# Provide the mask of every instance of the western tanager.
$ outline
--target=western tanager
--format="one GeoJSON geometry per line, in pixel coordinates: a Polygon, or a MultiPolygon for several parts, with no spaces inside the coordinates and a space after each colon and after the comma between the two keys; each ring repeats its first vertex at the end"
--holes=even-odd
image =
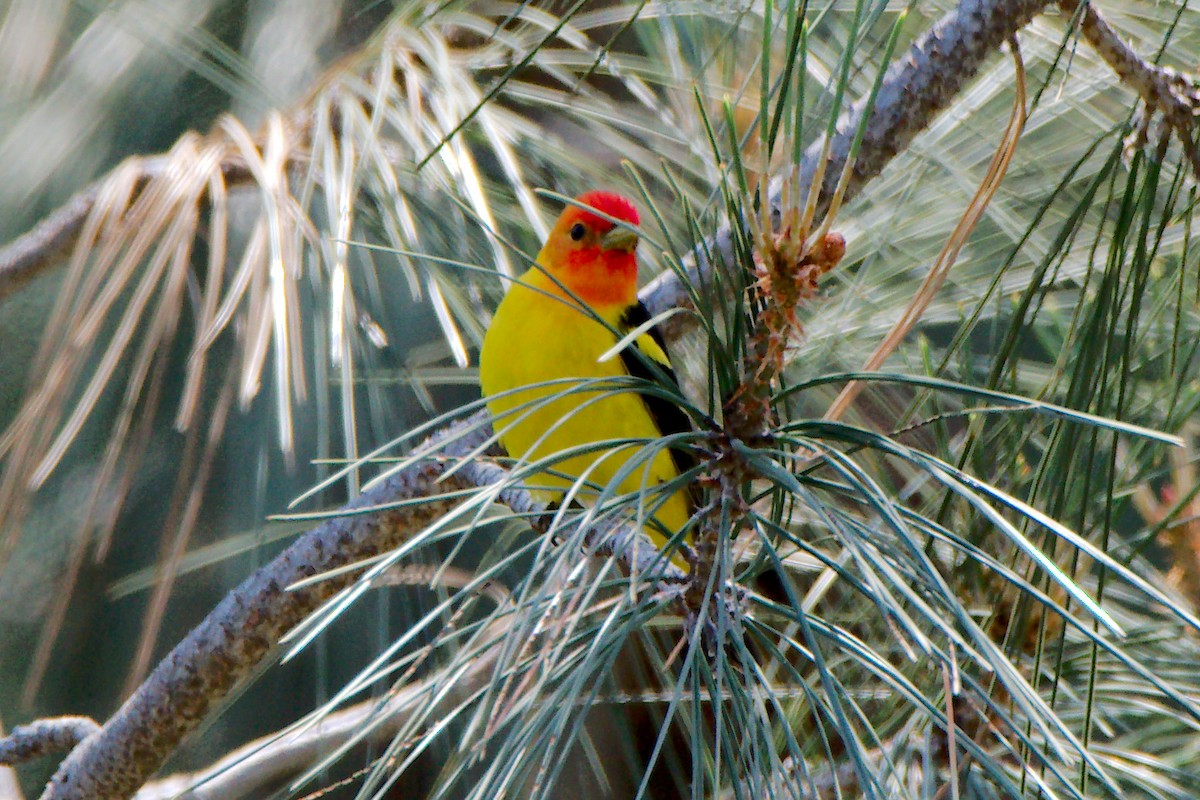
{"type": "MultiPolygon", "coordinates": [[[[481,387],[508,455],[529,463],[578,446],[609,440],[638,441],[567,458],[552,465],[551,470],[606,487],[644,443],[691,428],[689,417],[674,404],[649,392],[617,391],[613,385],[567,394],[539,405],[538,400],[571,390],[570,378],[585,380],[636,376],[661,381],[676,381],[660,333],[652,327],[614,357],[602,358],[626,334],[649,320],[648,312],[637,298],[637,233],[587,209],[635,226],[640,219],[632,202],[616,194],[594,191],[582,195],[562,212],[532,266],[505,295],[485,335],[480,358],[481,387]],[[633,351],[635,347],[661,369],[656,370],[633,351]],[[557,384],[510,391],[555,380],[557,384]]],[[[631,493],[672,480],[689,468],[692,459],[684,450],[658,450],[647,469],[638,466],[615,487],[621,493],[631,493]]],[[[673,493],[655,512],[655,519],[671,534],[681,529],[693,513],[690,493],[683,489],[673,493]]],[[[527,481],[531,486],[568,488],[573,479],[541,472],[527,481]]],[[[561,502],[563,490],[538,488],[534,495],[546,502],[561,502]]],[[[666,542],[663,533],[650,524],[646,530],[660,547],[666,542]]]]}

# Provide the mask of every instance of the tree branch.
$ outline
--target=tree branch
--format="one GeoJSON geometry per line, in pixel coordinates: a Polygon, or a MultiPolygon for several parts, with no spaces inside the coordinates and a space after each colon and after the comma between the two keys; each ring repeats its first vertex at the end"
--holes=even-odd
{"type": "MultiPolygon", "coordinates": [[[[107,183],[116,171],[135,167],[138,171],[134,187],[135,196],[149,182],[164,175],[172,167],[172,153],[150,156],[131,157],[103,177],[75,193],[68,201],[40,221],[30,230],[0,248],[0,302],[43,271],[58,262],[74,247],[86,221],[100,197],[107,183]]],[[[242,183],[252,180],[253,176],[243,159],[232,155],[223,161],[221,168],[225,183],[242,183]]]]}
{"type": "Polygon", "coordinates": [[[1125,42],[1100,14],[1093,3],[1074,0],[1060,0],[1061,7],[1070,14],[1079,13],[1079,33],[1113,70],[1122,82],[1135,91],[1145,103],[1149,113],[1159,113],[1179,140],[1195,176],[1200,178],[1200,154],[1193,133],[1195,119],[1200,110],[1200,91],[1183,75],[1175,70],[1145,61],[1125,42]]]}
{"type": "Polygon", "coordinates": [[[100,730],[100,726],[91,718],[78,716],[65,716],[40,720],[14,728],[8,736],[0,740],[0,765],[15,765],[54,753],[70,751],[86,738],[100,730]]]}
{"type": "Polygon", "coordinates": [[[101,187],[108,176],[84,188],[71,197],[68,201],[39,222],[35,227],[0,248],[0,299],[6,297],[61,257],[73,246],[85,220],[95,204],[101,187]]]}
{"type": "MultiPolygon", "coordinates": [[[[122,798],[131,796],[221,699],[279,642],[280,638],[337,591],[357,579],[352,571],[289,591],[290,586],[309,577],[378,555],[400,545],[410,534],[454,508],[453,500],[332,518],[304,536],[232,591],[160,664],[99,732],[85,739],[60,766],[46,788],[42,798],[122,798]]],[[[432,496],[456,489],[452,481],[437,483],[441,462],[428,460],[391,477],[346,506],[348,512],[419,496],[432,496]]],[[[487,440],[487,426],[466,431],[470,421],[451,426],[432,439],[438,454],[453,457],[467,454],[487,440]]]]}
{"type": "MultiPolygon", "coordinates": [[[[448,691],[444,676],[436,675],[410,684],[396,685],[383,697],[373,698],[324,715],[314,725],[301,722],[242,745],[197,772],[174,774],[145,784],[135,795],[135,800],[231,800],[260,796],[270,785],[308,769],[320,759],[345,746],[381,745],[396,737],[416,713],[436,721],[488,684],[499,662],[504,638],[512,635],[514,615],[504,613],[473,638],[490,644],[471,658],[467,671],[454,674],[448,691]],[[436,696],[436,703],[429,709],[420,704],[436,696]]],[[[627,550],[616,544],[616,554],[627,566],[647,557],[659,562],[654,569],[661,571],[661,554],[649,539],[639,535],[633,547],[627,550]]],[[[590,544],[613,551],[613,543],[638,529],[622,526],[612,538],[585,532],[590,544]]],[[[426,583],[435,571],[444,577],[453,572],[431,566],[416,568],[411,576],[400,575],[403,583],[426,583]]],[[[679,579],[671,591],[683,593],[683,572],[667,563],[667,573],[679,579]]],[[[495,465],[485,464],[485,471],[469,479],[488,483],[495,465]]],[[[507,590],[502,589],[491,597],[498,604],[508,604],[511,598],[507,590]]],[[[450,584],[465,585],[474,577],[467,572],[450,584]]],[[[529,497],[525,492],[515,492],[515,497],[529,497]]],[[[375,583],[389,581],[390,574],[375,583]]]]}
{"type": "MultiPolygon", "coordinates": [[[[135,796],[136,800],[171,800],[176,797],[191,800],[235,800],[239,798],[260,796],[270,784],[305,770],[322,757],[350,742],[360,739],[362,744],[377,744],[391,739],[405,724],[414,708],[434,690],[443,689],[438,682],[428,679],[402,687],[386,698],[365,701],[327,715],[317,724],[282,733],[275,733],[248,743],[228,753],[201,771],[174,775],[146,784],[135,796]]],[[[487,684],[497,663],[504,631],[499,629],[493,639],[498,645],[488,649],[486,654],[472,661],[469,669],[457,678],[452,691],[439,695],[438,709],[449,709],[487,684]]]]}
{"type": "MultiPolygon", "coordinates": [[[[466,488],[496,485],[508,480],[508,471],[484,459],[463,463],[450,479],[443,476],[450,463],[471,454],[492,435],[483,411],[435,433],[420,449],[430,457],[389,477],[344,507],[348,515],[333,518],[304,535],[280,555],[241,583],[167,656],[102,729],[87,737],[62,763],[43,793],[42,800],[73,798],[99,800],[130,797],[221,699],[260,662],[284,635],[331,596],[359,578],[353,570],[293,589],[288,588],[312,576],[353,564],[396,548],[414,533],[453,510],[458,501],[450,499],[402,507],[353,513],[418,497],[431,497],[466,488]]],[[[634,571],[644,574],[651,569],[672,595],[682,596],[685,573],[665,560],[641,530],[615,524],[594,526],[584,533],[584,544],[603,554],[613,554],[634,571]]],[[[522,488],[506,487],[495,498],[518,514],[540,517],[547,510],[522,488]]]]}
{"type": "MultiPolygon", "coordinates": [[[[42,220],[30,230],[0,248],[0,301],[61,258],[73,247],[88,216],[97,202],[106,183],[113,173],[106,176],[75,193],[69,200],[42,220]]],[[[169,154],[146,157],[134,157],[123,162],[115,169],[124,169],[135,163],[139,171],[137,189],[164,173],[172,161],[169,154]]],[[[244,172],[244,164],[235,165],[230,163],[230,172],[239,169],[244,172]]]]}
{"type": "MultiPolygon", "coordinates": [[[[944,109],[975,75],[984,61],[1049,3],[1045,0],[964,0],[917,40],[906,55],[895,62],[887,71],[864,129],[862,142],[844,191],[843,203],[853,198],[944,109]]],[[[862,98],[841,118],[829,147],[829,161],[825,164],[817,214],[823,213],[843,171],[857,131],[866,113],[868,98],[862,98]]],[[[674,307],[690,305],[686,287],[674,273],[664,273],[645,288],[641,296],[652,316],[674,307]]],[[[801,161],[797,186],[806,187],[813,182],[826,147],[822,138],[808,147],[801,161]]],[[[733,239],[728,226],[716,235],[710,250],[718,260],[733,263],[733,239]]],[[[703,286],[712,266],[699,249],[689,270],[689,283],[703,286]]],[[[769,197],[773,228],[782,217],[782,178],[772,180],[769,197]]],[[[679,326],[686,315],[677,315],[665,324],[679,326]]]]}

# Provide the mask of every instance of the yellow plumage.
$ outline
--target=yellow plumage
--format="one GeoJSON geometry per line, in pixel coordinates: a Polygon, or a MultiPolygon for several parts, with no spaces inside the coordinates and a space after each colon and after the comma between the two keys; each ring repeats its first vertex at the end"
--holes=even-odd
{"type": "MultiPolygon", "coordinates": [[[[595,215],[568,207],[539,255],[538,266],[530,269],[503,299],[486,333],[480,360],[480,383],[505,449],[513,458],[529,463],[581,445],[605,440],[630,439],[636,443],[571,457],[556,463],[552,469],[574,478],[586,474],[589,482],[605,488],[642,445],[688,425],[683,413],[631,391],[616,392],[613,386],[569,394],[539,405],[537,401],[568,390],[571,385],[563,383],[507,393],[522,387],[568,378],[587,380],[628,376],[637,363],[618,354],[599,360],[618,341],[613,332],[629,327],[631,309],[637,309],[635,239],[595,215]],[[609,327],[596,320],[557,284],[561,282],[585,302],[609,327]],[[604,244],[615,241],[625,247],[605,249],[604,244]],[[588,229],[575,241],[583,225],[588,229]]],[[[637,493],[644,484],[652,487],[678,477],[678,458],[663,448],[654,455],[647,470],[642,464],[615,487],[619,493],[637,493]]],[[[673,493],[655,513],[655,518],[671,533],[682,528],[693,510],[687,491],[673,493]]],[[[541,488],[534,495],[546,502],[559,502],[574,479],[541,472],[525,481],[541,488]]],[[[669,373],[669,358],[652,336],[643,333],[634,344],[669,373]]],[[[594,192],[579,199],[623,220],[636,215],[629,204],[624,216],[600,204],[621,199],[594,192]]],[[[667,540],[649,525],[646,530],[660,546],[667,540]]],[[[577,498],[588,504],[597,493],[585,489],[577,498]]]]}

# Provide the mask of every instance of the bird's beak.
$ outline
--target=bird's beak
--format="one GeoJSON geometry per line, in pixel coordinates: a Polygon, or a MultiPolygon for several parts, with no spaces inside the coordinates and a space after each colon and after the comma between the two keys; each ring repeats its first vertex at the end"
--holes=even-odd
{"type": "Polygon", "coordinates": [[[638,236],[636,232],[628,228],[622,227],[615,227],[601,237],[600,243],[602,250],[619,250],[632,253],[636,248],[638,241],[638,236]]]}

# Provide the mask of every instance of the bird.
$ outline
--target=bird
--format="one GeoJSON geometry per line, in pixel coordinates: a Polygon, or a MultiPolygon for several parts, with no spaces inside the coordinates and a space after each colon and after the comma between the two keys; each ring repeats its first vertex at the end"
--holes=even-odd
{"type": "MultiPolygon", "coordinates": [[[[612,192],[590,190],[562,211],[531,267],[507,291],[486,330],[480,353],[480,385],[503,447],[512,458],[528,464],[571,448],[609,440],[631,440],[635,442],[567,457],[526,480],[534,497],[555,508],[580,475],[602,488],[609,485],[645,442],[693,429],[690,418],[679,406],[652,390],[614,391],[614,385],[598,385],[595,390],[563,394],[572,385],[570,380],[641,378],[678,393],[678,383],[660,331],[651,325],[619,351],[619,357],[606,357],[620,340],[652,319],[637,293],[638,210],[629,199],[612,192]],[[540,405],[537,401],[558,394],[562,395],[540,405]]],[[[694,466],[695,458],[684,448],[659,449],[646,471],[641,464],[615,486],[617,492],[631,493],[676,479],[694,466]]],[[[644,530],[660,549],[687,524],[695,508],[694,486],[674,490],[653,514],[661,528],[650,523],[644,530]]],[[[676,552],[671,561],[686,569],[687,562],[676,552]]]]}

